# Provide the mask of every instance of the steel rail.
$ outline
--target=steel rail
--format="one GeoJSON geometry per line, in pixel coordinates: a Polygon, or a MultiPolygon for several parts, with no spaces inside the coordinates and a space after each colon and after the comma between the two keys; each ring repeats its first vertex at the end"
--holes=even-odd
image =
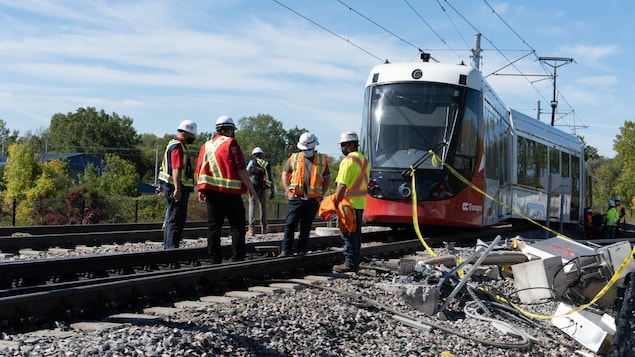
{"type": "MultiPolygon", "coordinates": [[[[342,252],[329,249],[301,256],[271,259],[262,258],[218,265],[198,264],[193,261],[208,259],[204,248],[194,249],[180,249],[98,256],[33,260],[7,263],[0,263],[1,275],[7,281],[16,281],[22,272],[22,279],[29,274],[36,280],[44,270],[48,277],[56,275],[89,274],[96,269],[116,271],[110,276],[91,279],[79,279],[58,283],[49,283],[30,288],[7,289],[0,298],[0,321],[6,321],[4,327],[22,329],[37,327],[42,322],[57,318],[65,320],[84,318],[90,314],[102,315],[125,308],[132,309],[136,306],[149,304],[168,305],[176,299],[194,298],[206,294],[222,294],[230,285],[241,287],[248,285],[250,281],[292,277],[314,272],[330,272],[331,266],[343,260],[342,252]],[[170,268],[154,270],[143,268],[177,261],[188,261],[181,269],[170,268]],[[125,275],[126,271],[135,274],[125,275]]],[[[361,253],[365,256],[395,257],[422,247],[419,240],[398,232],[384,231],[364,234],[364,241],[369,242],[374,235],[379,240],[402,239],[396,242],[364,246],[361,253]]],[[[321,249],[342,245],[339,235],[321,239],[311,238],[310,242],[323,242],[321,249]]],[[[460,233],[454,236],[447,236],[439,239],[472,239],[483,236],[483,231],[470,234],[460,233]]],[[[260,247],[270,246],[280,242],[260,242],[260,247]]],[[[257,252],[258,245],[254,244],[249,249],[257,252]]],[[[229,256],[230,246],[223,246],[229,256]]]]}
{"type": "MultiPolygon", "coordinates": [[[[163,230],[160,223],[144,224],[138,225],[134,224],[116,225],[80,225],[56,226],[35,226],[18,232],[26,235],[10,236],[2,236],[0,231],[0,252],[13,252],[28,248],[32,249],[41,250],[53,247],[72,248],[79,245],[92,246],[99,246],[109,244],[135,243],[148,241],[163,242],[163,230]]],[[[207,222],[188,222],[183,233],[183,239],[205,237],[207,233],[207,222]]],[[[284,222],[279,219],[269,224],[270,233],[282,232],[284,228],[284,222]]],[[[313,223],[313,227],[324,227],[328,223],[317,220],[313,223]]],[[[223,227],[222,234],[229,234],[229,227],[223,227]]]]}

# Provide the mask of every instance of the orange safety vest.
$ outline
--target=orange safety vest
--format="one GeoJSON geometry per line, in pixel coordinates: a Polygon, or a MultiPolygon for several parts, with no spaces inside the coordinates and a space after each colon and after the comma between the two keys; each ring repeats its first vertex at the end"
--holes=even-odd
{"type": "Polygon", "coordinates": [[[201,151],[202,159],[199,159],[199,167],[197,167],[198,177],[198,190],[208,189],[221,192],[236,194],[242,194],[246,192],[247,188],[242,182],[230,158],[230,154],[229,149],[230,145],[235,139],[223,135],[219,135],[214,138],[206,142],[201,151]]]}
{"type": "Polygon", "coordinates": [[[338,221],[339,230],[346,234],[356,230],[356,221],[355,210],[350,201],[345,196],[340,202],[340,203],[336,208],[335,201],[335,194],[325,197],[321,203],[319,208],[318,215],[325,221],[329,221],[333,214],[337,214],[338,221]]]}
{"type": "Polygon", "coordinates": [[[298,196],[302,196],[306,193],[309,198],[320,198],[323,194],[323,176],[327,168],[327,159],[325,154],[314,154],[309,186],[307,190],[305,186],[305,177],[304,154],[299,152],[300,153],[293,153],[289,159],[290,165],[292,172],[288,179],[289,186],[289,190],[298,196]]]}

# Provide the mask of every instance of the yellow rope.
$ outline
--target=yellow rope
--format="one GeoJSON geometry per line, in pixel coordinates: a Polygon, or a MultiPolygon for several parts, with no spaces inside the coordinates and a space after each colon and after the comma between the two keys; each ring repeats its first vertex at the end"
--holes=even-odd
{"type": "MultiPolygon", "coordinates": [[[[589,303],[582,305],[563,314],[555,316],[550,316],[534,314],[523,309],[502,297],[497,296],[498,299],[509,304],[525,315],[537,319],[548,319],[565,316],[578,312],[587,308],[599,300],[618,280],[635,253],[635,246],[630,254],[621,264],[619,268],[614,274],[610,280],[589,303]]],[[[440,158],[431,150],[427,151],[432,155],[432,165],[436,167],[440,161],[455,177],[468,186],[494,202],[510,210],[515,214],[548,231],[560,237],[571,240],[574,240],[539,223],[517,211],[483,191],[464,177],[440,158]]],[[[416,230],[418,235],[420,235],[418,228],[418,222],[416,212],[416,197],[414,183],[414,168],[411,167],[412,182],[413,190],[413,212],[416,230]]],[[[419,237],[428,251],[429,248],[421,237],[419,237]]]]}

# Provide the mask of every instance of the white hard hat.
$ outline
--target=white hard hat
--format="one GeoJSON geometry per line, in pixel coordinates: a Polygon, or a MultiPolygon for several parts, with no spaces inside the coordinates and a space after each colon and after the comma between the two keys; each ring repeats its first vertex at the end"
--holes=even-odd
{"type": "Polygon", "coordinates": [[[236,126],[232,118],[226,115],[221,115],[223,116],[218,117],[215,124],[217,130],[224,127],[231,127],[235,129],[237,127],[236,126]]]}
{"type": "Polygon", "coordinates": [[[259,154],[263,154],[263,150],[259,147],[255,147],[252,151],[252,155],[259,154]]]}
{"type": "Polygon", "coordinates": [[[350,142],[358,142],[359,140],[358,135],[353,131],[352,131],[348,130],[350,131],[345,131],[341,133],[339,141],[340,145],[341,143],[350,142]]]}
{"type": "Polygon", "coordinates": [[[309,150],[313,149],[316,145],[320,145],[315,135],[309,132],[306,132],[301,135],[297,144],[297,148],[301,150],[309,150]]]}
{"type": "Polygon", "coordinates": [[[190,120],[183,120],[179,125],[177,130],[187,132],[196,136],[197,134],[197,124],[194,122],[190,120]]]}
{"type": "Polygon", "coordinates": [[[610,200],[608,201],[609,207],[615,207],[615,202],[613,200],[610,200]]]}

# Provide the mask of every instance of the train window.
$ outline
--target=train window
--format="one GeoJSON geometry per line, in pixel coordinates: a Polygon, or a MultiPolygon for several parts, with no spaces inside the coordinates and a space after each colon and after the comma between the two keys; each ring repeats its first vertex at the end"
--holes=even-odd
{"type": "Polygon", "coordinates": [[[543,187],[542,183],[547,182],[548,173],[547,168],[548,170],[548,165],[547,160],[548,156],[548,147],[545,145],[540,143],[536,143],[535,161],[536,159],[536,170],[538,177],[537,181],[535,183],[535,187],[543,187]]]}
{"type": "Polygon", "coordinates": [[[580,158],[575,156],[571,156],[571,165],[572,189],[571,200],[570,219],[575,221],[579,219],[580,205],[580,169],[581,171],[580,162],[580,158]]]}
{"type": "Polygon", "coordinates": [[[543,188],[543,182],[546,182],[547,168],[547,146],[519,136],[517,144],[518,146],[518,158],[517,179],[519,184],[530,186],[538,188],[543,188]]]}
{"type": "MultiPolygon", "coordinates": [[[[370,103],[367,114],[370,151],[371,165],[375,168],[399,168],[408,167],[424,156],[429,150],[434,149],[445,159],[443,152],[443,142],[449,142],[457,121],[461,92],[452,86],[426,83],[398,83],[372,87],[369,97],[370,103]]],[[[421,163],[420,168],[433,168],[430,158],[421,163]]]]}
{"type": "Polygon", "coordinates": [[[462,119],[459,124],[457,137],[453,138],[451,146],[455,148],[454,157],[450,162],[463,176],[470,180],[473,175],[475,168],[477,155],[481,141],[481,135],[482,119],[480,114],[483,110],[480,104],[482,100],[480,92],[472,91],[468,91],[465,102],[462,119]]]}
{"type": "Polygon", "coordinates": [[[563,152],[562,155],[562,164],[561,177],[571,177],[570,172],[570,154],[563,152]]]}
{"type": "Polygon", "coordinates": [[[560,151],[555,148],[551,147],[549,149],[549,173],[554,174],[559,174],[560,172],[560,151]]]}

